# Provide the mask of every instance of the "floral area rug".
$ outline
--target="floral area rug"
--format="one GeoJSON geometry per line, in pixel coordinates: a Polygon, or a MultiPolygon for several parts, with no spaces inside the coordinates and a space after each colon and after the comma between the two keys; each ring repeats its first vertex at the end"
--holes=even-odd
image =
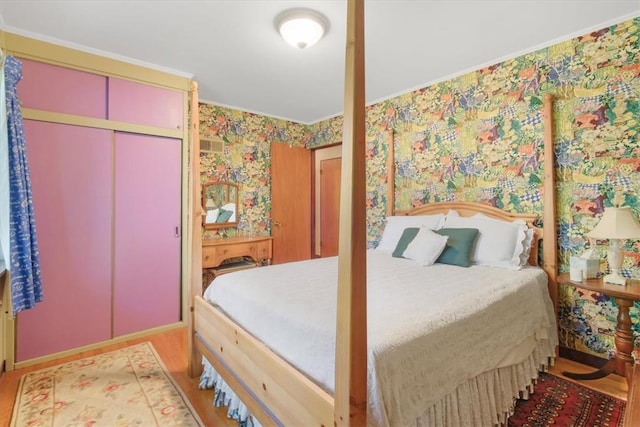
{"type": "Polygon", "coordinates": [[[508,427],[544,427],[548,426],[561,427],[619,427],[623,425],[625,407],[626,403],[621,400],[547,373],[542,373],[537,382],[534,393],[530,395],[528,400],[518,400],[516,405],[515,412],[508,420],[508,427]]]}
{"type": "Polygon", "coordinates": [[[140,344],[95,356],[28,373],[21,378],[10,427],[61,426],[105,426],[114,427],[137,426],[203,426],[201,421],[182,392],[173,380],[150,342],[140,344]]]}

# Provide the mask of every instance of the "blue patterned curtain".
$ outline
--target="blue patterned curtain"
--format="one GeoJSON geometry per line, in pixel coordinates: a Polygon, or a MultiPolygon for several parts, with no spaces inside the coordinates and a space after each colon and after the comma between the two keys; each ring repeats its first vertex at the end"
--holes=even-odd
{"type": "Polygon", "coordinates": [[[10,238],[9,229],[9,186],[7,126],[5,79],[4,74],[4,57],[0,50],[0,269],[5,270],[10,258],[9,253],[10,238]]]}
{"type": "Polygon", "coordinates": [[[17,85],[22,77],[22,70],[21,63],[15,58],[11,56],[6,56],[4,66],[4,71],[6,91],[6,107],[9,161],[10,229],[10,258],[9,262],[11,298],[14,316],[20,311],[34,307],[35,303],[43,300],[40,266],[28,162],[27,157],[22,114],[17,94],[17,85]]]}

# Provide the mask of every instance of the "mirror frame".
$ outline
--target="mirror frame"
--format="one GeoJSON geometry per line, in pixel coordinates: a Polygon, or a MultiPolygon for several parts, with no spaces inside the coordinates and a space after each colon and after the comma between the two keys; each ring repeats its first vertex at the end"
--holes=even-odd
{"type": "Polygon", "coordinates": [[[202,217],[202,225],[204,229],[211,229],[230,228],[237,227],[238,223],[239,209],[239,186],[234,183],[210,180],[203,184],[202,185],[201,201],[202,217]],[[226,186],[226,193],[228,202],[235,202],[235,221],[231,222],[229,221],[221,223],[206,223],[206,215],[207,209],[205,205],[206,196],[205,198],[207,188],[215,185],[216,186],[226,186]],[[235,200],[229,200],[229,195],[233,190],[235,193],[235,200]]]}

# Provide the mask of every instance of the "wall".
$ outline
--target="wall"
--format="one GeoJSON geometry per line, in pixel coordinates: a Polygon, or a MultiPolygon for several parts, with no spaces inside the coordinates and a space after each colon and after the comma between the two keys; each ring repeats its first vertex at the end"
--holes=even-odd
{"type": "MultiPolygon", "coordinates": [[[[543,128],[541,121],[542,95],[552,93],[557,99],[554,112],[559,240],[559,270],[568,271],[568,258],[592,246],[584,235],[594,227],[605,207],[622,200],[640,218],[640,149],[638,141],[640,114],[640,66],[635,59],[640,53],[640,17],[618,24],[367,107],[367,171],[368,239],[370,247],[375,246],[384,224],[386,201],[384,177],[389,132],[393,135],[396,166],[396,209],[406,209],[419,204],[442,200],[475,200],[516,212],[542,213],[541,189],[543,128]]],[[[602,295],[561,286],[559,306],[561,345],[603,357],[612,351],[617,309],[613,300],[602,295]]],[[[289,124],[276,132],[299,135],[298,142],[312,149],[341,140],[342,116],[308,126],[289,124]]],[[[243,139],[255,143],[265,138],[264,122],[269,120],[242,113],[249,123],[234,121],[227,123],[227,134],[241,134],[229,127],[244,129],[243,139]]],[[[625,245],[626,258],[622,273],[640,278],[640,241],[627,241],[625,245]]],[[[640,343],[640,304],[636,303],[631,312],[637,347],[640,343]]],[[[602,260],[602,271],[606,268],[605,245],[593,245],[602,260]]],[[[231,160],[233,171],[247,168],[239,159],[231,160]]],[[[264,195],[264,212],[268,212],[268,197],[264,195]]],[[[219,108],[215,117],[225,116],[219,108]]]]}
{"type": "Polygon", "coordinates": [[[218,136],[225,141],[224,155],[201,153],[201,179],[203,183],[210,179],[235,183],[239,185],[239,209],[238,216],[239,222],[237,228],[210,230],[205,231],[203,238],[213,238],[217,235],[228,236],[243,234],[270,235],[271,223],[271,184],[270,179],[271,157],[271,143],[282,143],[294,146],[305,146],[309,137],[308,126],[288,121],[258,115],[208,104],[201,104],[199,110],[200,133],[203,138],[218,136]]]}
{"type": "MultiPolygon", "coordinates": [[[[271,187],[270,178],[271,156],[270,143],[281,143],[312,148],[340,142],[342,138],[342,122],[341,118],[327,122],[326,128],[319,129],[323,124],[306,125],[208,104],[200,104],[199,113],[200,134],[202,138],[221,137],[225,142],[224,155],[200,153],[201,183],[210,179],[237,183],[239,187],[239,223],[237,228],[210,230],[204,232],[203,238],[214,238],[218,236],[232,236],[238,234],[271,235],[271,187]]],[[[378,238],[378,231],[383,225],[386,206],[384,200],[380,197],[386,196],[386,172],[379,167],[385,164],[386,154],[379,156],[373,155],[386,153],[390,131],[385,127],[368,127],[367,142],[370,158],[367,163],[368,179],[368,223],[377,225],[368,229],[368,245],[374,247],[378,238]]]]}

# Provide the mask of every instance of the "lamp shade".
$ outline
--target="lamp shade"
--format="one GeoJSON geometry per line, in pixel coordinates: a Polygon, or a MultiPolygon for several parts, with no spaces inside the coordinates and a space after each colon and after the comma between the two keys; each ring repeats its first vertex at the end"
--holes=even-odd
{"type": "Polygon", "coordinates": [[[284,39],[288,43],[301,49],[312,46],[319,41],[328,29],[328,20],[321,14],[313,10],[300,8],[298,9],[291,9],[283,12],[276,17],[275,25],[278,31],[284,39]]]}
{"type": "Polygon", "coordinates": [[[623,207],[606,207],[604,213],[599,222],[593,230],[587,234],[588,237],[596,239],[640,239],[640,225],[634,217],[631,210],[627,205],[623,207]]]}

